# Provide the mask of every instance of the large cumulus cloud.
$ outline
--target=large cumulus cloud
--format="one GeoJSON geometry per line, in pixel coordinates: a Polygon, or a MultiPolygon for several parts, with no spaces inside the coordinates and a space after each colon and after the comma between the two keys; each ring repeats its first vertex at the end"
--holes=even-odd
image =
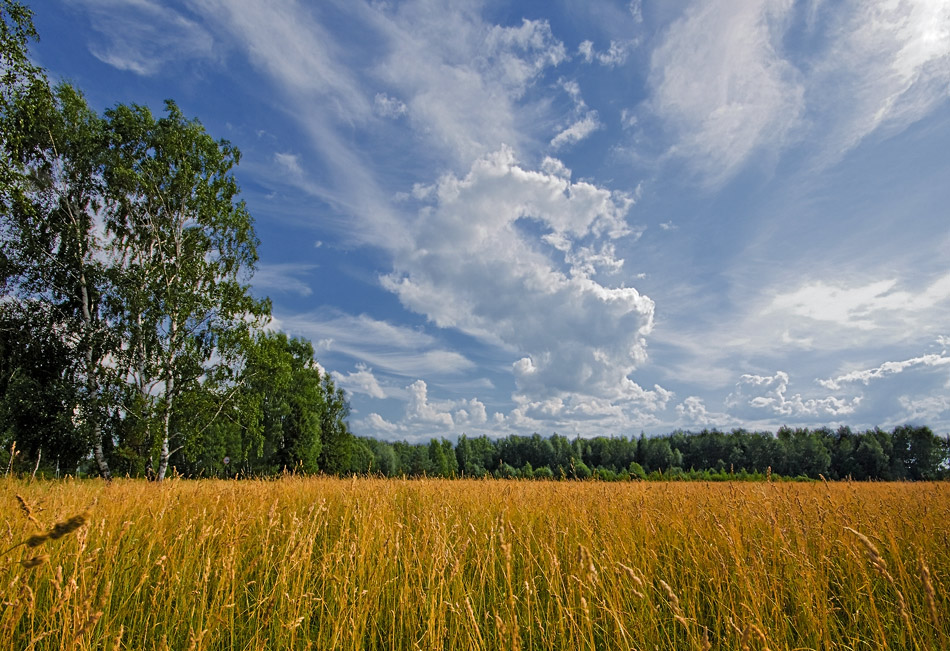
{"type": "Polygon", "coordinates": [[[573,182],[563,166],[547,160],[543,171],[528,170],[518,164],[507,147],[476,162],[466,176],[445,175],[434,187],[416,191],[426,201],[412,227],[412,246],[394,252],[394,270],[382,278],[383,285],[397,295],[404,306],[443,328],[453,328],[510,352],[518,394],[522,402],[577,396],[643,404],[657,402],[657,396],[644,391],[628,377],[646,357],[646,337],[653,325],[654,302],[631,287],[604,282],[623,262],[615,258],[609,242],[632,234],[625,220],[630,198],[583,182],[573,182]]]}

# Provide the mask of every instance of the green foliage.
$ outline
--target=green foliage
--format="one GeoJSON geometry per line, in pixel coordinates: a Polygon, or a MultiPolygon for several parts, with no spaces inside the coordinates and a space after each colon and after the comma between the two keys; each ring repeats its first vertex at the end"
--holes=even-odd
{"type": "Polygon", "coordinates": [[[592,476],[592,470],[580,459],[573,459],[572,457],[570,465],[572,471],[572,475],[574,478],[583,480],[588,479],[592,476]]]}
{"type": "Polygon", "coordinates": [[[355,441],[346,420],[349,414],[349,406],[343,390],[336,387],[329,374],[324,374],[320,386],[324,405],[320,415],[320,427],[323,438],[322,448],[319,458],[319,468],[325,472],[333,474],[341,474],[347,472],[352,464],[352,447],[355,441]]]}
{"type": "Polygon", "coordinates": [[[42,318],[43,310],[35,309],[24,313],[15,304],[0,304],[0,447],[7,450],[16,442],[20,471],[32,471],[37,461],[45,461],[44,467],[52,471],[60,467],[66,472],[73,472],[90,447],[73,421],[73,406],[78,400],[75,378],[77,373],[70,352],[42,318]]]}
{"type": "Polygon", "coordinates": [[[632,461],[629,465],[628,470],[627,468],[630,478],[635,479],[642,480],[646,479],[647,475],[644,469],[638,462],[632,461]]]}

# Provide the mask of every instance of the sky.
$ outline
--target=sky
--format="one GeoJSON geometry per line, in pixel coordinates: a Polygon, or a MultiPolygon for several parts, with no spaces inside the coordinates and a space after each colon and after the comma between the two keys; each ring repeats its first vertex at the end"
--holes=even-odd
{"type": "Polygon", "coordinates": [[[945,0],[705,0],[701,1],[555,0],[512,2],[495,0],[45,0],[32,2],[41,39],[31,52],[53,79],[74,82],[98,111],[123,103],[145,104],[160,113],[167,97],[243,153],[235,172],[261,242],[252,291],[273,301],[274,327],[313,341],[317,359],[350,396],[350,426],[357,435],[410,441],[490,434],[638,435],[709,429],[927,424],[940,434],[950,432],[950,4],[945,0]]]}

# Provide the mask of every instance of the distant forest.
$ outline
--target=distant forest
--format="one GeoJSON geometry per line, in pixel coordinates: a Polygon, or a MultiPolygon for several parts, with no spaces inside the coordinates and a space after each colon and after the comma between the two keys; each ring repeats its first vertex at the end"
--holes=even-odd
{"type": "Polygon", "coordinates": [[[137,104],[117,105],[99,114],[88,105],[80,90],[67,83],[53,84],[27,54],[30,41],[38,38],[28,6],[14,0],[0,2],[0,472],[43,476],[84,475],[149,477],[161,481],[169,473],[190,477],[261,477],[287,472],[367,475],[625,480],[651,478],[738,479],[772,476],[837,479],[924,480],[947,478],[950,444],[926,427],[899,427],[890,432],[783,428],[778,433],[735,431],[678,432],[657,438],[567,438],[560,436],[461,437],[454,443],[440,438],[424,444],[393,443],[355,437],[349,427],[347,397],[315,360],[311,342],[271,330],[270,301],[250,294],[250,283],[257,261],[257,237],[233,173],[241,154],[228,141],[216,140],[169,99],[161,116],[137,104]]]}
{"type": "Polygon", "coordinates": [[[423,444],[392,443],[363,438],[355,439],[351,456],[351,472],[392,476],[485,477],[539,479],[595,479],[610,481],[645,479],[688,479],[709,481],[778,479],[933,480],[950,478],[950,437],[940,438],[925,426],[901,426],[889,431],[878,429],[856,432],[847,427],[807,429],[782,427],[776,434],[765,432],[704,430],[698,433],[681,431],[658,437],[623,437],[569,438],[555,434],[549,437],[513,435],[498,439],[461,436],[455,444],[443,439],[423,444]]]}

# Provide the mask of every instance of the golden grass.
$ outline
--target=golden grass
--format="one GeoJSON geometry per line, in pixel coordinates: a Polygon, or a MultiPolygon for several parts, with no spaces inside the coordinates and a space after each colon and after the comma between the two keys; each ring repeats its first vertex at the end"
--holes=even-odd
{"type": "Polygon", "coordinates": [[[288,478],[279,481],[49,482],[0,481],[0,547],[13,549],[0,558],[0,649],[566,649],[950,649],[950,484],[800,484],[602,483],[288,478]],[[39,537],[42,554],[22,543],[39,537]]]}

